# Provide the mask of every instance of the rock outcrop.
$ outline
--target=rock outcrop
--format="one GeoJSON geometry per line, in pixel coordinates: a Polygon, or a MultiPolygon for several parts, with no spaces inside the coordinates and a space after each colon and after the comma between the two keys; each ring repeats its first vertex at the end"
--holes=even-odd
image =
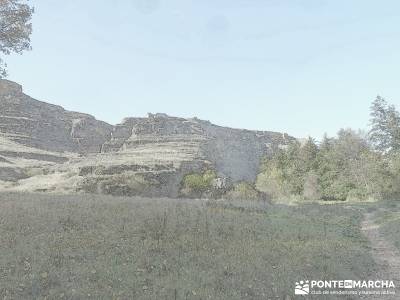
{"type": "Polygon", "coordinates": [[[294,139],[286,134],[271,132],[235,129],[218,126],[196,118],[188,119],[173,117],[163,114],[150,114],[145,118],[127,118],[115,126],[97,120],[91,115],[68,111],[58,106],[35,100],[23,93],[20,85],[6,80],[0,80],[0,183],[0,187],[17,190],[52,191],[77,191],[103,193],[119,195],[177,196],[181,180],[185,174],[211,168],[215,169],[221,177],[227,177],[234,181],[253,181],[258,173],[261,158],[290,143],[294,139]]]}
{"type": "Polygon", "coordinates": [[[7,138],[11,140],[27,146],[50,151],[63,152],[72,152],[85,153],[100,152],[102,144],[110,139],[110,135],[113,127],[105,122],[99,121],[90,115],[67,111],[59,106],[50,104],[35,100],[24,94],[20,85],[6,80],[0,80],[0,132],[7,138]]]}
{"type": "MultiPolygon", "coordinates": [[[[281,133],[235,129],[219,126],[196,118],[188,119],[173,117],[163,114],[149,114],[148,118],[127,118],[122,123],[115,126],[110,140],[103,145],[102,152],[109,152],[134,150],[148,145],[152,152],[167,146],[172,156],[168,158],[173,160],[175,156],[186,156],[190,160],[201,157],[209,161],[222,175],[230,178],[235,181],[245,180],[254,181],[260,166],[260,162],[263,156],[274,152],[277,148],[288,144],[293,138],[281,133]]],[[[157,157],[162,157],[155,152],[157,157]]]]}

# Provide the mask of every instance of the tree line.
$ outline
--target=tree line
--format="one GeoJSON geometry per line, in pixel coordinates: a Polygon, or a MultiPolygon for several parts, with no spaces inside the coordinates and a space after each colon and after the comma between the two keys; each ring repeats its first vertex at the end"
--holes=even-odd
{"type": "Polygon", "coordinates": [[[357,131],[350,129],[341,129],[335,137],[324,136],[321,142],[317,142],[311,137],[304,141],[298,141],[294,142],[284,149],[277,150],[275,155],[264,159],[256,184],[257,188],[272,198],[293,197],[316,200],[360,200],[397,198],[400,194],[400,115],[394,106],[389,104],[386,100],[379,96],[371,104],[371,118],[369,132],[357,131]]]}

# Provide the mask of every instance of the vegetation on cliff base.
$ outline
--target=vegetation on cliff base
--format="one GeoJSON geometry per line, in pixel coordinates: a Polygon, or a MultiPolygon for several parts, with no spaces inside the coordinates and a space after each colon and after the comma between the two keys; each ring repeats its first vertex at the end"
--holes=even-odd
{"type": "Polygon", "coordinates": [[[264,198],[264,194],[259,191],[251,184],[246,182],[240,182],[233,185],[233,186],[224,196],[225,199],[244,200],[260,200],[264,198]]]}
{"type": "Polygon", "coordinates": [[[207,170],[202,173],[192,173],[185,175],[182,181],[182,185],[181,192],[183,196],[190,197],[201,197],[208,193],[208,194],[212,193],[213,189],[213,183],[217,176],[214,170],[207,170]]]}
{"type": "Polygon", "coordinates": [[[266,200],[266,195],[257,189],[254,184],[243,181],[229,184],[223,178],[219,178],[214,170],[207,170],[200,173],[192,173],[185,175],[182,181],[180,193],[182,197],[197,198],[222,199],[241,200],[248,200],[253,201],[262,200],[266,200]]]}

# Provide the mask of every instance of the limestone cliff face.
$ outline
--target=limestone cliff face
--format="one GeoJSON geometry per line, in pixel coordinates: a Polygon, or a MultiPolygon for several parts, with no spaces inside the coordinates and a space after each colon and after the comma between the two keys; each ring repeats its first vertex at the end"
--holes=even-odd
{"type": "Polygon", "coordinates": [[[270,155],[280,147],[284,147],[294,140],[286,134],[276,133],[277,132],[255,131],[229,128],[218,126],[208,122],[196,120],[203,130],[208,138],[208,142],[204,146],[208,158],[219,172],[235,181],[254,181],[259,171],[261,160],[265,155],[270,155]]]}
{"type": "Polygon", "coordinates": [[[115,126],[111,135],[111,139],[103,145],[103,152],[124,151],[147,145],[155,150],[164,147],[170,147],[171,151],[176,151],[176,155],[186,154],[192,159],[201,158],[210,162],[221,175],[228,177],[235,181],[245,180],[254,181],[259,170],[260,162],[263,156],[270,154],[278,148],[286,145],[294,139],[282,133],[236,129],[218,126],[206,121],[200,120],[196,118],[190,119],[171,117],[164,114],[149,114],[148,118],[127,118],[120,124],[115,126]]]}
{"type": "Polygon", "coordinates": [[[64,151],[86,153],[95,152],[99,152],[103,143],[110,139],[110,135],[112,130],[112,126],[104,122],[98,121],[92,116],[85,114],[67,111],[61,107],[35,100],[24,94],[20,85],[6,80],[0,80],[0,133],[11,140],[20,143],[24,145],[46,150],[62,152],[64,151]]]}
{"type": "Polygon", "coordinates": [[[235,129],[218,126],[196,118],[190,119],[173,117],[163,114],[150,114],[144,118],[127,118],[115,126],[97,120],[92,116],[76,112],[70,112],[58,106],[35,100],[23,93],[20,85],[6,80],[0,80],[0,185],[9,178],[30,190],[58,190],[61,186],[67,190],[129,195],[138,194],[149,196],[176,196],[183,176],[187,173],[207,168],[214,168],[219,175],[237,181],[244,180],[253,181],[258,173],[261,158],[290,143],[293,138],[281,133],[235,129]]]}
{"type": "Polygon", "coordinates": [[[122,123],[115,126],[111,134],[111,139],[103,145],[102,152],[108,152],[133,149],[139,145],[163,143],[168,143],[172,145],[184,145],[195,144],[202,141],[206,138],[202,129],[198,124],[182,118],[172,117],[162,114],[149,114],[148,118],[125,118],[122,123]]]}

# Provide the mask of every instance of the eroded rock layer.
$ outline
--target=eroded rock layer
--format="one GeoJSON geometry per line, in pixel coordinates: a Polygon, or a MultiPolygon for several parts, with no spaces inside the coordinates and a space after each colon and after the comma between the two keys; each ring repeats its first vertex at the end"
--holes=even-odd
{"type": "Polygon", "coordinates": [[[127,118],[115,126],[97,120],[91,115],[68,111],[58,106],[35,100],[23,93],[20,85],[6,80],[0,80],[0,189],[39,191],[76,191],[125,195],[176,196],[183,176],[188,173],[211,168],[216,170],[221,177],[227,177],[234,181],[246,180],[253,181],[257,175],[262,157],[289,143],[293,138],[281,133],[235,129],[218,126],[196,118],[188,119],[173,117],[163,114],[150,114],[145,118],[127,118]]]}
{"type": "Polygon", "coordinates": [[[109,140],[111,132],[113,127],[107,123],[97,120],[92,116],[80,113],[67,111],[59,106],[50,104],[35,100],[23,93],[20,85],[6,80],[0,80],[0,133],[11,140],[22,144],[28,146],[45,150],[61,152],[67,151],[83,153],[100,152],[102,144],[109,140]]]}

